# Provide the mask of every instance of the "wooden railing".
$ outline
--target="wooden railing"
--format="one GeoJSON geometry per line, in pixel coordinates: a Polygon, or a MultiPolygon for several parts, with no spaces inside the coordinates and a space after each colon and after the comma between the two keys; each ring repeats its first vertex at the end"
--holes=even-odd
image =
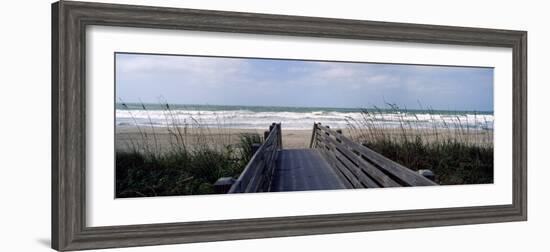
{"type": "Polygon", "coordinates": [[[270,131],[266,131],[264,142],[255,153],[239,177],[231,187],[227,193],[237,193],[260,192],[267,191],[270,185],[278,150],[280,150],[282,145],[281,124],[277,124],[273,123],[270,127],[270,131]]]}
{"type": "Polygon", "coordinates": [[[337,171],[342,180],[350,188],[365,188],[388,187],[411,186],[422,186],[437,185],[436,183],[413,171],[389,159],[365,146],[359,144],[352,141],[340,133],[318,123],[314,123],[312,137],[310,147],[319,149],[325,158],[337,171]]]}

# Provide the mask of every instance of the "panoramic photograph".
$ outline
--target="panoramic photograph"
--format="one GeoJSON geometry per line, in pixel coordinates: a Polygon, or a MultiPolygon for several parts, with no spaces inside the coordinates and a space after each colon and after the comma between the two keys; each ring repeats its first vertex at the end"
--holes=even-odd
{"type": "Polygon", "coordinates": [[[115,170],[116,198],[324,190],[353,189],[374,189],[398,187],[493,184],[493,79],[494,69],[486,67],[421,65],[289,59],[275,59],[129,53],[115,53],[115,170]]]}

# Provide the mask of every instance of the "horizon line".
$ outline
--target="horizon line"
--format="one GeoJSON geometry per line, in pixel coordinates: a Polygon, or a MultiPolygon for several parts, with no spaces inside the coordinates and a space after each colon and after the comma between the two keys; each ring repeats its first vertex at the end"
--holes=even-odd
{"type": "Polygon", "coordinates": [[[147,105],[160,105],[160,106],[168,104],[169,105],[195,106],[212,106],[221,107],[225,106],[238,107],[259,107],[294,108],[307,108],[330,109],[351,109],[384,110],[389,110],[412,111],[434,111],[457,112],[475,112],[494,113],[494,110],[484,110],[452,109],[430,108],[404,108],[397,106],[397,109],[389,108],[389,104],[383,107],[379,106],[361,107],[345,107],[323,106],[306,106],[284,105],[246,105],[214,104],[196,104],[174,103],[145,102],[139,101],[137,102],[115,102],[116,105],[128,104],[147,105]]]}

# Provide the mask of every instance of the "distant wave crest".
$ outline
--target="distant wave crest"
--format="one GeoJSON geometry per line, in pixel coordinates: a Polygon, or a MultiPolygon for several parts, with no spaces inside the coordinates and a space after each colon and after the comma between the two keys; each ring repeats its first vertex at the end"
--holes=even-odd
{"type": "MultiPolygon", "coordinates": [[[[175,123],[192,127],[199,125],[203,126],[233,128],[264,129],[273,122],[281,122],[285,129],[311,129],[315,121],[336,128],[343,128],[356,121],[365,120],[364,115],[359,111],[350,112],[328,111],[306,111],[302,112],[290,111],[262,111],[256,112],[244,109],[234,110],[218,110],[214,111],[204,110],[189,110],[177,109],[169,112],[162,110],[116,109],[116,125],[120,127],[139,126],[166,127],[175,123]]],[[[455,113],[444,113],[440,114],[434,113],[423,113],[391,112],[379,113],[369,119],[375,124],[387,127],[398,127],[403,123],[414,122],[416,127],[457,127],[484,128],[492,128],[494,119],[493,114],[455,113]]]]}

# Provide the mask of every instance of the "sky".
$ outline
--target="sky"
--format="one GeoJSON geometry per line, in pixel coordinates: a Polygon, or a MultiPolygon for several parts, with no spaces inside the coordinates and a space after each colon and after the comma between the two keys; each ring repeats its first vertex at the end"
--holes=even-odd
{"type": "Polygon", "coordinates": [[[493,68],[363,63],[331,62],[292,60],[162,55],[133,54],[116,53],[116,91],[117,101],[132,102],[157,103],[164,101],[174,104],[269,106],[324,107],[352,108],[385,107],[387,103],[395,104],[401,108],[418,109],[430,107],[434,109],[453,110],[493,111],[493,68]]]}

